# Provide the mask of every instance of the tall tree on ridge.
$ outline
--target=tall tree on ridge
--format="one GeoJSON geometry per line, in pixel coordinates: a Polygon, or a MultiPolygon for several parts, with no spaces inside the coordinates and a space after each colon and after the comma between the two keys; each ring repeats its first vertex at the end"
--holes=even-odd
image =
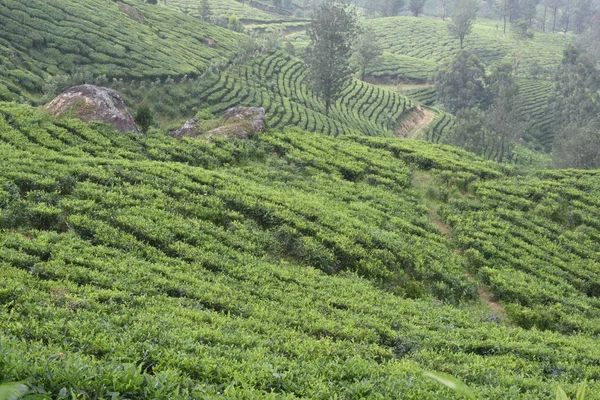
{"type": "Polygon", "coordinates": [[[200,8],[200,16],[203,21],[207,22],[211,20],[212,15],[212,11],[209,4],[208,0],[202,0],[202,2],[200,8]]]}
{"type": "Polygon", "coordinates": [[[381,47],[378,43],[375,33],[371,28],[365,28],[358,37],[355,43],[355,51],[352,58],[354,63],[358,68],[360,72],[361,80],[364,80],[367,68],[376,63],[377,63],[382,53],[381,47]]]}
{"type": "Polygon", "coordinates": [[[459,0],[455,9],[452,15],[452,20],[448,26],[449,33],[460,40],[460,48],[463,49],[464,38],[471,32],[473,21],[475,20],[479,7],[478,0],[459,0]]]}
{"type": "Polygon", "coordinates": [[[306,60],[308,65],[313,90],[325,103],[325,114],[328,115],[333,101],[337,98],[350,78],[351,69],[350,60],[352,53],[352,44],[359,32],[355,10],[345,5],[329,1],[322,4],[315,13],[315,17],[307,31],[310,42],[306,52],[306,60]]]}
{"type": "Polygon", "coordinates": [[[485,105],[487,101],[486,84],[486,74],[485,67],[481,61],[473,54],[469,54],[465,51],[461,51],[454,58],[447,61],[438,67],[437,73],[435,79],[435,84],[438,97],[445,109],[451,113],[455,114],[458,110],[485,105]]]}
{"type": "Polygon", "coordinates": [[[418,17],[422,12],[426,2],[426,0],[410,0],[409,5],[410,10],[415,17],[418,17]]]}

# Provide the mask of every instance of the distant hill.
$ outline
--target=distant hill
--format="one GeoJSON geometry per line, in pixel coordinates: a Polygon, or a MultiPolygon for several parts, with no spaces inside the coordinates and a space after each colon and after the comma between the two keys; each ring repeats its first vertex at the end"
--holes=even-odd
{"type": "Polygon", "coordinates": [[[335,138],[292,130],[267,132],[247,140],[179,141],[163,135],[122,134],[107,125],[52,118],[28,106],[0,103],[0,376],[7,381],[25,380],[31,388],[60,398],[61,393],[79,393],[81,398],[179,399],[194,398],[306,398],[314,399],[379,397],[389,399],[423,398],[449,394],[421,375],[422,370],[446,371],[464,380],[485,398],[551,398],[558,382],[569,391],[586,379],[592,396],[600,391],[600,348],[596,345],[600,324],[599,172],[542,171],[526,176],[509,167],[485,161],[459,149],[419,141],[359,136],[335,138]]]}

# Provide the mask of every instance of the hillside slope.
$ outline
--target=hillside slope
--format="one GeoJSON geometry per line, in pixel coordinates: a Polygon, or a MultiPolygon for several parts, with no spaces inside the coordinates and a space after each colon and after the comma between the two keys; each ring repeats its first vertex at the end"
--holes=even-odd
{"type": "Polygon", "coordinates": [[[422,369],[454,373],[487,398],[548,399],[558,382],[569,390],[586,378],[591,384],[592,397],[600,391],[600,351],[596,345],[598,320],[598,219],[596,203],[599,174],[575,171],[542,172],[528,181],[503,166],[480,159],[458,149],[416,141],[358,136],[334,138],[296,131],[270,132],[247,141],[181,142],[162,135],[141,136],[120,134],[105,125],[53,119],[28,107],[4,103],[0,105],[0,363],[0,376],[7,380],[25,380],[36,390],[72,393],[80,398],[311,398],[428,398],[445,392],[421,376],[422,369]],[[495,312],[477,298],[484,290],[498,303],[495,312]]]}
{"type": "Polygon", "coordinates": [[[104,75],[109,78],[150,79],[158,77],[192,75],[201,73],[209,63],[233,57],[240,35],[231,31],[205,23],[181,13],[135,0],[116,2],[109,0],[99,0],[91,4],[74,0],[7,0],[0,3],[0,96],[0,100],[18,100],[20,96],[27,98],[40,93],[45,82],[49,77],[61,74],[85,71],[95,76],[104,75]]]}
{"type": "MultiPolygon", "coordinates": [[[[410,17],[400,17],[380,18],[372,20],[370,24],[375,31],[384,51],[384,60],[390,57],[409,57],[415,60],[422,60],[423,70],[430,71],[432,61],[436,65],[460,51],[458,41],[450,36],[447,29],[448,21],[410,17]]],[[[474,53],[485,63],[489,65],[504,58],[516,56],[520,61],[521,72],[526,71],[534,62],[543,67],[549,67],[558,65],[561,59],[563,50],[573,39],[572,35],[563,35],[537,32],[532,40],[519,40],[510,32],[504,35],[501,28],[496,26],[497,21],[485,20],[478,20],[474,23],[472,33],[465,38],[465,50],[474,53]]],[[[399,63],[396,71],[390,70],[386,62],[376,66],[371,73],[381,76],[399,76],[407,78],[413,78],[411,74],[402,70],[404,63],[399,63]]],[[[413,77],[419,79],[420,75],[413,77]]]]}

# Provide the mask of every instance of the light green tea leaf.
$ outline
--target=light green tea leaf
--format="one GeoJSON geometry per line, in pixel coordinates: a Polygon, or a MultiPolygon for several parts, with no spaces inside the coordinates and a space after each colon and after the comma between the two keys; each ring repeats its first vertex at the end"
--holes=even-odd
{"type": "Polygon", "coordinates": [[[436,372],[426,372],[424,375],[435,380],[445,386],[469,399],[473,400],[477,400],[477,396],[475,394],[466,384],[450,375],[444,373],[436,372]]]}
{"type": "Polygon", "coordinates": [[[20,398],[28,392],[28,387],[24,384],[17,382],[8,383],[0,384],[0,400],[16,400],[20,398]]]}
{"type": "Polygon", "coordinates": [[[562,388],[558,387],[557,389],[556,396],[556,400],[569,400],[568,396],[566,394],[562,388]]]}

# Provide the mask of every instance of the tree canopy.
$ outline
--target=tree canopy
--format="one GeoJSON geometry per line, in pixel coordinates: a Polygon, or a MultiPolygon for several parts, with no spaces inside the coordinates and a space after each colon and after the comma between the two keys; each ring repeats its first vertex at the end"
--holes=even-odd
{"type": "Polygon", "coordinates": [[[352,55],[352,44],[359,32],[356,13],[353,9],[346,5],[332,2],[324,2],[315,14],[315,18],[307,31],[310,42],[306,54],[306,61],[309,67],[312,86],[313,91],[325,102],[325,114],[328,115],[332,102],[338,97],[349,78],[351,71],[350,59],[352,55]]]}
{"type": "Polygon", "coordinates": [[[479,8],[478,1],[476,0],[459,0],[455,9],[452,15],[452,20],[448,26],[449,33],[460,41],[460,48],[463,49],[463,43],[466,36],[471,32],[473,23],[476,17],[477,12],[479,8]]]}

